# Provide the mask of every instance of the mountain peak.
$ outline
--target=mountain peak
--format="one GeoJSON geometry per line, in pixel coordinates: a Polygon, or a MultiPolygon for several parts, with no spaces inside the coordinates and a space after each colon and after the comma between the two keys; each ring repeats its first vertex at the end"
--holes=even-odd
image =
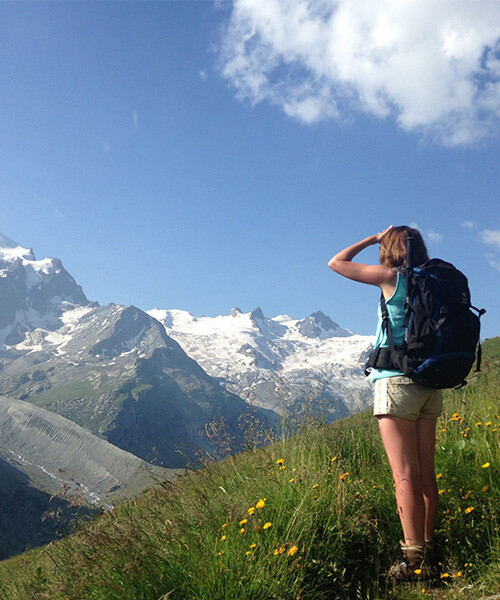
{"type": "Polygon", "coordinates": [[[32,250],[24,248],[19,244],[2,233],[0,231],[0,259],[9,260],[20,258],[28,260],[35,260],[34,254],[32,250]]]}
{"type": "Polygon", "coordinates": [[[265,317],[260,307],[256,307],[250,314],[250,317],[253,321],[258,320],[263,320],[265,317]]]}
{"type": "Polygon", "coordinates": [[[321,311],[316,311],[304,319],[297,322],[296,326],[300,333],[306,337],[326,339],[330,337],[343,337],[351,335],[351,332],[340,328],[338,324],[332,321],[331,318],[326,315],[321,311]]]}

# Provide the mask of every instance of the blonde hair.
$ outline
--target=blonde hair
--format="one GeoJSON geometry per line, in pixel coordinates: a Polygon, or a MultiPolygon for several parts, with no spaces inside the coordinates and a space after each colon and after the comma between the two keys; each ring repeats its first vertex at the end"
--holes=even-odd
{"type": "Polygon", "coordinates": [[[402,267],[406,266],[407,256],[407,238],[411,236],[414,240],[413,245],[413,264],[417,266],[429,260],[429,256],[424,242],[422,236],[418,230],[407,226],[399,226],[393,228],[382,238],[380,248],[380,257],[379,255],[380,264],[391,267],[402,267]]]}

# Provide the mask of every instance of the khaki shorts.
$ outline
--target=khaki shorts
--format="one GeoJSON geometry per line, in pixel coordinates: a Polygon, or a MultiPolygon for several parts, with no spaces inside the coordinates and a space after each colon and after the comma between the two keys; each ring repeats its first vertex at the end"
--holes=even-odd
{"type": "Polygon", "coordinates": [[[374,416],[388,415],[408,419],[414,421],[420,418],[425,419],[434,419],[439,417],[442,411],[442,391],[423,386],[413,382],[410,378],[402,376],[396,376],[377,379],[375,385],[374,416]]]}

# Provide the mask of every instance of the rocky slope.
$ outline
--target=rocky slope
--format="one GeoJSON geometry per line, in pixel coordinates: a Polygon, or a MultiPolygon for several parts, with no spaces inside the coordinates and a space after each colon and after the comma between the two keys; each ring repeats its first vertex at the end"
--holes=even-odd
{"type": "Polygon", "coordinates": [[[88,515],[98,509],[109,510],[115,502],[135,496],[146,488],[173,477],[176,472],[151,465],[95,436],[67,419],[26,402],[0,397],[0,559],[34,546],[48,542],[71,529],[74,517],[88,515]]]}

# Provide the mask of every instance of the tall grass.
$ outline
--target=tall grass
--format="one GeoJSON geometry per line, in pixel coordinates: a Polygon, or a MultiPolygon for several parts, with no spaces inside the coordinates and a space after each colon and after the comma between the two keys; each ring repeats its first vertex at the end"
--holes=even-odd
{"type": "Polygon", "coordinates": [[[208,461],[203,469],[187,473],[172,483],[164,483],[92,522],[71,537],[0,565],[0,597],[10,600],[49,598],[53,600],[216,600],[374,599],[407,598],[479,598],[481,594],[499,592],[499,439],[500,413],[498,400],[499,340],[485,344],[486,368],[461,390],[446,392],[445,413],[439,423],[437,439],[437,470],[441,501],[437,537],[443,563],[442,588],[430,589],[425,583],[407,587],[390,582],[385,575],[401,535],[394,497],[393,483],[373,417],[367,412],[328,426],[315,422],[288,439],[284,436],[262,448],[253,448],[219,462],[208,461]]]}

